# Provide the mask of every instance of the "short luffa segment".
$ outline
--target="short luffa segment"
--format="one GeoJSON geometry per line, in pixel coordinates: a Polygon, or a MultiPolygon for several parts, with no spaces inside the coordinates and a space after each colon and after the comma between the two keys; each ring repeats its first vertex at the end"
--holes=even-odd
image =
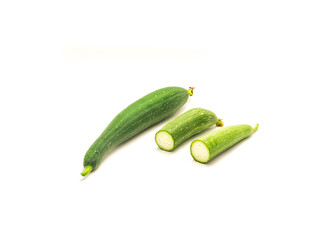
{"type": "Polygon", "coordinates": [[[187,90],[179,87],[166,87],[153,92],[143,97],[130,105],[116,116],[92,145],[86,153],[84,159],[84,167],[91,166],[93,171],[97,167],[105,156],[111,149],[134,136],[149,127],[174,114],[178,109],[184,105],[188,98],[189,94],[187,90]]]}
{"type": "Polygon", "coordinates": [[[156,141],[160,148],[167,151],[170,151],[174,149],[182,143],[191,137],[205,130],[210,127],[215,125],[219,120],[216,115],[212,112],[208,110],[200,108],[194,108],[180,115],[168,123],[163,127],[159,131],[156,135],[156,138],[160,132],[164,131],[171,135],[174,142],[172,149],[165,149],[161,147],[158,143],[157,138],[156,141]]]}
{"type": "Polygon", "coordinates": [[[259,124],[253,129],[250,125],[242,124],[240,125],[235,125],[222,128],[214,131],[206,135],[199,138],[191,143],[191,154],[196,161],[199,161],[194,155],[192,151],[192,146],[196,141],[201,142],[206,146],[209,151],[209,158],[206,162],[210,161],[210,160],[237,143],[242,140],[250,136],[253,132],[257,130],[259,124]]]}

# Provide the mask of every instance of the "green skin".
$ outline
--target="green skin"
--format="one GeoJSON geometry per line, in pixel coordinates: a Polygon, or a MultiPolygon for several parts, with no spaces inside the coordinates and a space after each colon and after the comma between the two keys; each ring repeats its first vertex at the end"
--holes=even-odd
{"type": "Polygon", "coordinates": [[[185,104],[190,94],[191,97],[193,88],[188,90],[178,87],[166,87],[153,92],[143,97],[130,105],[116,116],[92,145],[86,153],[84,159],[84,170],[81,174],[85,176],[97,168],[103,159],[109,152],[113,148],[131,138],[142,131],[151,126],[172,115],[185,104]]]}
{"type": "MultiPolygon", "coordinates": [[[[205,162],[200,163],[204,163],[208,162],[215,157],[226,150],[240,141],[248,137],[258,129],[259,123],[253,128],[249,125],[243,124],[241,125],[236,125],[225,127],[221,129],[216,130],[206,135],[199,138],[199,139],[195,140],[191,143],[190,150],[192,149],[192,146],[195,142],[200,141],[205,144],[209,151],[210,155],[209,159],[205,162]]],[[[191,151],[192,156],[196,161],[200,162],[193,156],[191,151]]]]}
{"type": "Polygon", "coordinates": [[[155,138],[156,143],[157,143],[156,138],[157,134],[164,131],[168,133],[172,137],[174,144],[172,149],[167,149],[161,148],[158,143],[157,145],[163,150],[167,151],[171,151],[182,143],[191,137],[203,131],[216,124],[219,126],[223,125],[220,119],[218,119],[216,115],[212,112],[208,110],[200,108],[194,108],[180,115],[168,123],[157,132],[155,138]]]}

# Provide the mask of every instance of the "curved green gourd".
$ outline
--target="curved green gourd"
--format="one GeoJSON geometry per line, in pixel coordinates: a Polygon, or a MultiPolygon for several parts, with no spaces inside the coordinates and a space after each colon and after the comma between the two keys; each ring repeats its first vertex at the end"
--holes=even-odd
{"type": "Polygon", "coordinates": [[[130,105],[116,116],[87,151],[84,157],[84,170],[81,174],[85,176],[97,168],[103,159],[108,153],[113,148],[151,126],[172,115],[185,104],[189,96],[193,95],[193,87],[188,90],[178,87],[166,87],[153,92],[143,97],[130,105]]]}

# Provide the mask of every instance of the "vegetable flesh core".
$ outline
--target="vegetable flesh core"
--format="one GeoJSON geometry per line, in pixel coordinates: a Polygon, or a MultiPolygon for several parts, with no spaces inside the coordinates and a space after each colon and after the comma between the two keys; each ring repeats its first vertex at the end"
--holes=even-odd
{"type": "Polygon", "coordinates": [[[157,133],[156,137],[156,141],[158,145],[161,149],[166,150],[168,151],[173,149],[174,147],[174,141],[172,137],[168,132],[164,131],[161,131],[157,133]]]}
{"type": "Polygon", "coordinates": [[[202,142],[200,141],[196,141],[192,143],[191,149],[191,153],[195,160],[203,163],[208,162],[210,158],[210,154],[208,149],[206,145],[202,142]]]}

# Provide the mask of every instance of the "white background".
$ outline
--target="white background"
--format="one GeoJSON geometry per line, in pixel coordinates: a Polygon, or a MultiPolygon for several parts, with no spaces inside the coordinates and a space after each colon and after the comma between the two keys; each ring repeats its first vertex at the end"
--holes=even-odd
{"type": "Polygon", "coordinates": [[[336,1],[146,1],[33,1],[1,1],[0,6],[0,100],[2,116],[0,120],[1,171],[0,176],[0,239],[8,239],[240,239],[336,239],[336,219],[335,88],[333,84],[336,78],[336,1]],[[116,114],[137,99],[155,90],[166,86],[195,87],[194,95],[174,117],[193,107],[201,107],[211,110],[224,120],[225,125],[260,123],[258,132],[206,165],[195,162],[189,154],[190,140],[171,153],[160,151],[154,141],[154,135],[169,119],[156,125],[114,150],[97,170],[84,180],[80,175],[84,153],[116,114]]]}

